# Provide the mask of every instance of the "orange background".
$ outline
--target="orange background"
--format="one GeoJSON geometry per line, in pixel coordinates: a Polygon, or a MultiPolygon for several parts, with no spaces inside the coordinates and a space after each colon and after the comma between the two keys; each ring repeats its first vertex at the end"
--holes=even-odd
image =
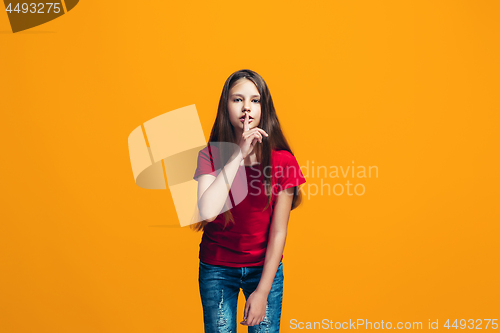
{"type": "MultiPolygon", "coordinates": [[[[2,214],[0,250],[0,332],[202,332],[203,320],[198,288],[198,253],[201,234],[179,226],[170,191],[140,189],[134,182],[126,141],[131,130],[155,116],[195,103],[207,140],[225,79],[236,70],[248,68],[260,73],[269,85],[282,126],[300,165],[351,166],[378,166],[379,178],[350,180],[365,184],[364,196],[328,195],[309,197],[291,216],[283,262],[285,278],[281,331],[290,333],[290,320],[306,321],[364,319],[372,321],[423,321],[425,329],[429,320],[499,318],[499,122],[499,1],[341,1],[231,2],[111,2],[86,0],[60,18],[24,32],[12,34],[5,11],[0,13],[2,148],[2,214]]],[[[242,318],[244,299],[241,293],[237,317],[242,318]]],[[[320,178],[307,177],[307,184],[320,184],[320,178]]],[[[345,183],[347,179],[326,179],[330,184],[345,183]]]]}

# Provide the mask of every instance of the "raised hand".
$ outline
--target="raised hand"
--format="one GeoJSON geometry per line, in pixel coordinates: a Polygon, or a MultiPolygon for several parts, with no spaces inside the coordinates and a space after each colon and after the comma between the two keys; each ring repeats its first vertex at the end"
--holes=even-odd
{"type": "Polygon", "coordinates": [[[242,136],[240,140],[239,146],[241,151],[244,159],[251,154],[256,143],[257,142],[262,143],[263,135],[268,138],[268,134],[262,129],[257,127],[250,129],[249,126],[249,116],[246,111],[245,117],[242,136]]]}

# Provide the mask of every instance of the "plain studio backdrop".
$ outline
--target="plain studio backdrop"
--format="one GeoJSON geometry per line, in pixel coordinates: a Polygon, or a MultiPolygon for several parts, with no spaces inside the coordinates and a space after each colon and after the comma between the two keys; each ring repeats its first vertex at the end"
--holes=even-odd
{"type": "MultiPolygon", "coordinates": [[[[306,174],[303,205],[291,213],[284,256],[284,290],[281,332],[293,332],[291,322],[369,320],[373,322],[423,322],[439,320],[440,330],[447,319],[483,319],[492,319],[499,315],[499,123],[499,1],[346,1],[154,2],[85,0],[59,18],[23,32],[12,33],[6,13],[0,11],[0,89],[2,172],[0,240],[0,332],[83,332],[202,332],[203,320],[198,285],[198,253],[201,234],[179,225],[170,190],[145,190],[134,183],[126,139],[134,128],[166,112],[195,103],[206,140],[212,127],[225,78],[238,69],[248,68],[260,73],[268,83],[283,130],[300,165],[339,167],[338,177],[306,174]],[[377,167],[370,178],[340,172],[351,166],[377,167]],[[349,182],[352,196],[339,190],[349,182]]],[[[240,294],[238,320],[243,318],[244,296],[240,294]]],[[[238,333],[248,329],[239,325],[238,333]]]]}

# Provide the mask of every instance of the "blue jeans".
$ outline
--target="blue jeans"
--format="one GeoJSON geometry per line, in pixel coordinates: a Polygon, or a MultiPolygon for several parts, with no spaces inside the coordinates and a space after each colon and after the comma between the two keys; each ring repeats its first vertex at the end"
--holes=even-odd
{"type": "MultiPolygon", "coordinates": [[[[200,261],[199,266],[199,283],[200,293],[203,309],[205,333],[236,333],[237,324],[243,320],[243,309],[241,309],[241,314],[239,320],[237,320],[237,302],[239,293],[241,288],[246,299],[254,292],[259,283],[264,266],[252,267],[231,267],[207,264],[200,261]]],[[[259,324],[252,326],[248,326],[248,333],[269,332],[279,332],[282,305],[283,285],[283,269],[282,262],[280,262],[267,301],[265,319],[259,324]]]]}

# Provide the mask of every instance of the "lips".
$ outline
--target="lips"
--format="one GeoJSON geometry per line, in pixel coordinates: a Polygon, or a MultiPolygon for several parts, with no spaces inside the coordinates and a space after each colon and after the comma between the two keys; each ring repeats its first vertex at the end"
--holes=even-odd
{"type": "MultiPolygon", "coordinates": [[[[245,119],[245,116],[243,116],[238,119],[245,119]]],[[[249,116],[249,119],[253,119],[253,117],[251,116],[249,116]]]]}

